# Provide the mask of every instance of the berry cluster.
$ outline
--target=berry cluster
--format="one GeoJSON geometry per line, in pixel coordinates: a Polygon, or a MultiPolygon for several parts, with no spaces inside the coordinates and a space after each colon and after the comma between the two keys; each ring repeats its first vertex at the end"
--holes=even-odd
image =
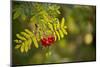
{"type": "Polygon", "coordinates": [[[48,36],[46,39],[45,37],[41,39],[42,46],[46,47],[52,45],[50,44],[54,43],[55,39],[54,36],[48,36]]]}

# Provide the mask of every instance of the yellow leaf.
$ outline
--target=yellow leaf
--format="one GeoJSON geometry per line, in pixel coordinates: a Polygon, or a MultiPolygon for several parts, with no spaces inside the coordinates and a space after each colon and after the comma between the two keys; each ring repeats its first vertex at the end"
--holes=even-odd
{"type": "Polygon", "coordinates": [[[51,23],[48,23],[49,28],[53,31],[53,27],[51,23]]]}
{"type": "Polygon", "coordinates": [[[54,36],[56,42],[57,36],[56,38],[56,33],[54,31],[54,36]]]}
{"type": "Polygon", "coordinates": [[[31,48],[32,40],[30,38],[28,41],[28,48],[30,49],[31,48]]]}
{"type": "Polygon", "coordinates": [[[20,50],[23,54],[24,51],[24,46],[25,46],[23,42],[20,49],[20,50]]]}
{"type": "Polygon", "coordinates": [[[20,33],[27,38],[31,38],[30,37],[27,33],[23,32],[20,33]]]}
{"type": "Polygon", "coordinates": [[[17,40],[17,39],[13,41],[16,43],[22,43],[22,41],[21,40],[17,40]]]}
{"type": "Polygon", "coordinates": [[[27,52],[29,48],[28,45],[28,41],[25,41],[25,52],[27,52]]]}
{"type": "Polygon", "coordinates": [[[59,31],[55,31],[56,34],[58,38],[58,40],[60,40],[60,36],[58,32],[59,31]]]}
{"type": "Polygon", "coordinates": [[[66,30],[63,28],[62,27],[62,31],[66,36],[68,34],[66,30]]]}
{"type": "Polygon", "coordinates": [[[22,40],[26,40],[26,39],[18,34],[16,34],[17,38],[21,39],[22,40]]]}
{"type": "Polygon", "coordinates": [[[35,36],[33,36],[32,39],[36,48],[38,48],[38,43],[35,36]]]}
{"type": "Polygon", "coordinates": [[[17,40],[14,40],[14,42],[19,43],[19,40],[15,39],[17,40]]]}
{"type": "Polygon", "coordinates": [[[20,48],[21,45],[16,45],[15,48],[16,49],[20,48]]]}
{"type": "Polygon", "coordinates": [[[57,27],[56,29],[57,25],[55,23],[54,25],[54,29],[57,30],[57,27]]]}
{"type": "Polygon", "coordinates": [[[60,30],[59,31],[61,38],[65,37],[64,36],[63,32],[60,30]]]}
{"type": "Polygon", "coordinates": [[[27,29],[25,29],[25,33],[26,31],[29,35],[33,36],[33,33],[27,29]]]}
{"type": "Polygon", "coordinates": [[[65,27],[64,26],[65,19],[63,18],[62,17],[61,24],[61,28],[65,27]]]}
{"type": "Polygon", "coordinates": [[[56,27],[59,29],[60,27],[60,25],[59,20],[56,27]]]}
{"type": "Polygon", "coordinates": [[[52,34],[52,31],[50,30],[48,30],[47,33],[52,34]]]}

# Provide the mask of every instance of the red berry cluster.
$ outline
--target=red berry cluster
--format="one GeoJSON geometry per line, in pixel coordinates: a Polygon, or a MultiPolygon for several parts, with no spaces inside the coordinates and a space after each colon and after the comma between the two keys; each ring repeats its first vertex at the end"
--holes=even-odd
{"type": "Polygon", "coordinates": [[[41,40],[42,46],[46,47],[52,45],[50,44],[54,43],[55,39],[53,36],[50,36],[46,38],[42,38],[41,40]]]}

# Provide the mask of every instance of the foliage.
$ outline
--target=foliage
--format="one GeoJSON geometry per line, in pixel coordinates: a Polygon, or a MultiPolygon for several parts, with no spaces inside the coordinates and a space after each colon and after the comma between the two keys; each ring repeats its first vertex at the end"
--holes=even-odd
{"type": "Polygon", "coordinates": [[[27,52],[31,47],[32,41],[33,41],[36,48],[38,48],[38,44],[35,36],[32,32],[27,29],[25,29],[25,32],[21,32],[20,34],[16,34],[16,37],[20,40],[14,40],[18,45],[17,44],[15,48],[17,49],[20,48],[20,50],[23,54],[23,52],[27,52]]]}
{"type": "Polygon", "coordinates": [[[66,29],[67,27],[63,24],[65,23],[65,19],[63,18],[62,17],[61,22],[58,17],[59,15],[60,13],[61,15],[59,8],[60,10],[60,6],[56,4],[50,4],[46,3],[44,4],[38,3],[22,2],[21,3],[19,2],[14,4],[16,5],[13,8],[13,20],[19,20],[19,22],[26,23],[28,23],[29,27],[29,29],[25,29],[25,31],[24,32],[20,32],[20,34],[16,34],[17,39],[15,40],[13,41],[15,41],[17,45],[15,47],[16,49],[20,48],[20,50],[23,54],[23,52],[28,52],[29,49],[31,49],[32,42],[33,42],[35,47],[38,48],[41,41],[40,41],[43,37],[47,37],[51,35],[54,36],[56,42],[56,40],[59,40],[65,36],[63,35],[67,35],[66,29]]]}
{"type": "MultiPolygon", "coordinates": [[[[36,14],[40,13],[36,11],[35,7],[31,10],[29,9],[33,7],[28,5],[34,4],[35,6],[36,2],[33,3],[28,1],[29,2],[21,1],[13,1],[12,4],[13,9],[12,20],[13,24],[12,22],[12,46],[13,64],[16,65],[21,65],[32,64],[34,65],[39,64],[58,63],[68,62],[85,61],[95,61],[96,57],[96,19],[96,6],[84,5],[71,4],[67,4],[47,3],[37,3],[39,4],[43,5],[42,6],[47,4],[48,5],[43,7],[46,7],[55,5],[60,8],[57,10],[60,12],[59,15],[57,12],[53,11],[52,14],[46,11],[46,10],[50,8],[43,8],[46,13],[49,15],[44,18],[50,18],[48,16],[52,17],[51,18],[50,20],[43,19],[44,17],[42,15],[42,18],[39,18],[41,16],[33,16],[32,13],[36,14]],[[15,19],[14,20],[14,15],[17,10],[14,10],[19,8],[21,7],[22,11],[24,11],[23,14],[25,14],[26,17],[24,21],[21,17],[22,13],[20,10],[19,10],[21,14],[15,19]],[[25,31],[26,30],[30,31],[35,38],[37,42],[38,46],[37,48],[34,43],[35,43],[33,39],[32,41],[33,36],[31,38],[31,35],[25,31]],[[64,27],[62,27],[66,30],[67,29],[68,34],[66,37],[62,29],[61,25],[62,23],[62,19],[64,22],[64,27]],[[55,31],[54,25],[57,27],[58,22],[56,21],[60,21],[59,22],[60,27],[56,29],[59,34],[60,38],[60,41],[55,31]],[[63,32],[64,38],[61,38],[60,32],[59,29],[63,32]],[[18,38],[18,37],[19,34],[25,40],[18,38]],[[29,41],[29,39],[31,43],[30,46],[29,48],[29,41]],[[25,46],[25,42],[28,42],[28,44],[26,45],[25,46]],[[54,34],[55,32],[56,38],[55,40],[54,34]],[[23,7],[22,9],[21,5],[25,5],[23,7]],[[27,39],[27,34],[30,37],[28,38],[27,39]],[[24,43],[24,45],[22,48],[22,43],[24,43]],[[48,26],[51,24],[51,27],[48,26]],[[33,18],[31,21],[32,16],[33,18]],[[26,4],[26,5],[23,4],[27,3],[26,4]],[[47,20],[49,22],[46,22],[47,20]],[[23,32],[24,34],[21,33],[23,32]],[[16,46],[19,45],[21,46],[16,46]],[[56,12],[57,14],[55,14],[56,12]],[[41,21],[39,20],[41,19],[41,21]],[[45,22],[43,22],[44,20],[45,22]],[[26,32],[26,36],[25,34],[26,32]],[[27,45],[28,47],[26,47],[27,45]],[[27,49],[27,53],[26,51],[27,49]]],[[[56,9],[55,7],[54,9],[56,9]]]]}

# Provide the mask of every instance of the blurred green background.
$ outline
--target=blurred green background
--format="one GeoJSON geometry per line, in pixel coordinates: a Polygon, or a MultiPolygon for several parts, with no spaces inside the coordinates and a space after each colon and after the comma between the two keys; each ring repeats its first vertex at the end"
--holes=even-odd
{"type": "Polygon", "coordinates": [[[16,50],[14,49],[16,48],[14,48],[16,44],[13,41],[16,37],[15,35],[21,31],[23,31],[24,28],[23,28],[21,23],[17,23],[20,22],[16,20],[12,20],[12,62],[15,65],[19,65],[36,64],[40,64],[57,63],[69,62],[86,61],[95,61],[96,59],[96,6],[84,5],[78,5],[62,4],[57,4],[60,6],[60,10],[61,14],[60,13],[59,18],[60,20],[63,16],[65,19],[65,24],[68,28],[67,29],[68,35],[66,36],[62,39],[55,42],[50,48],[46,48],[47,49],[41,48],[33,48],[26,53],[20,53],[20,51],[16,50]],[[48,51],[48,49],[49,49],[50,54],[47,58],[46,54],[46,51],[48,51]]]}

